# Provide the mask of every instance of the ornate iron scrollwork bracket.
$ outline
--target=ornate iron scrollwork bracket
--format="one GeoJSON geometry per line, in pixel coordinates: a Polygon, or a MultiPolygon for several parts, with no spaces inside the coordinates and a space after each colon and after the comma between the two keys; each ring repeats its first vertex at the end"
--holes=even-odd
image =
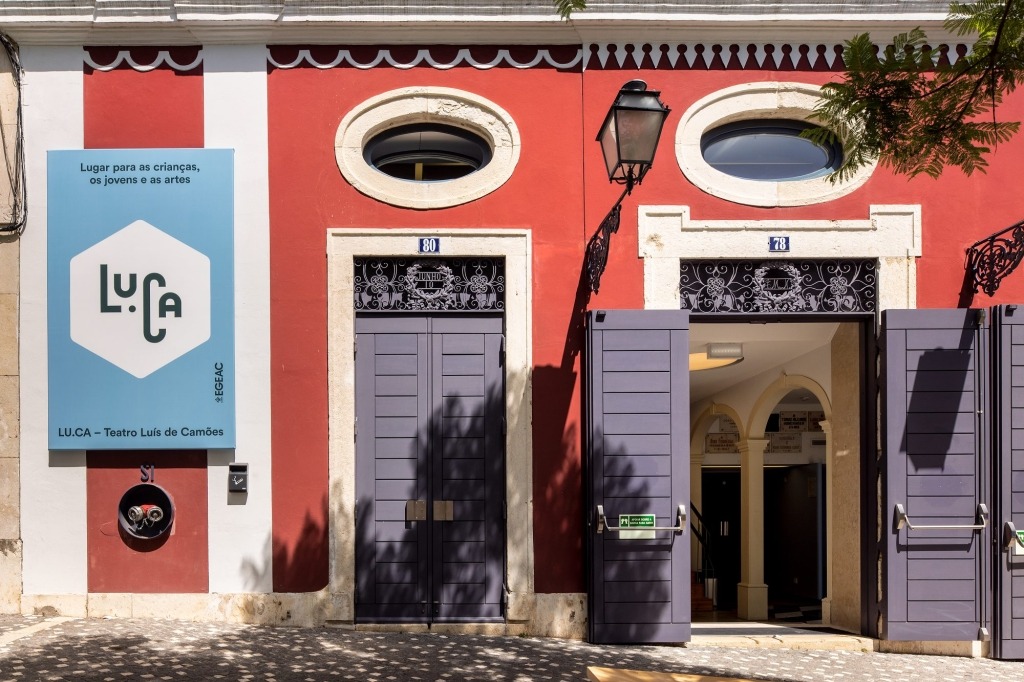
{"type": "Polygon", "coordinates": [[[1003,279],[1016,269],[1024,257],[1024,220],[969,246],[967,250],[967,268],[970,274],[974,292],[983,291],[992,297],[1003,279]]]}
{"type": "Polygon", "coordinates": [[[588,275],[590,290],[596,294],[599,290],[601,277],[606,267],[610,247],[611,237],[619,228],[621,205],[617,203],[604,219],[587,244],[586,253],[586,267],[588,275]]]}
{"type": "Polygon", "coordinates": [[[590,291],[598,294],[601,278],[606,267],[611,241],[611,235],[617,232],[620,224],[621,204],[624,199],[631,191],[634,183],[630,182],[626,184],[626,189],[606,216],[588,242],[585,255],[585,266],[587,273],[590,291]]]}

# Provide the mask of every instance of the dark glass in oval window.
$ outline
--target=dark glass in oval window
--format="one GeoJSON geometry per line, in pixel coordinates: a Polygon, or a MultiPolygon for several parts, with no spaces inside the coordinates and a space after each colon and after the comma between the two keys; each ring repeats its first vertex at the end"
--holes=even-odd
{"type": "Polygon", "coordinates": [[[466,176],[484,167],[491,160],[492,152],[489,143],[482,137],[462,128],[441,124],[410,124],[389,129],[374,136],[364,147],[364,158],[368,164],[388,175],[399,179],[419,182],[451,180],[466,176]]]}
{"type": "Polygon", "coordinates": [[[767,181],[785,181],[804,180],[824,176],[839,168],[843,160],[841,144],[821,145],[800,136],[801,132],[817,127],[806,122],[785,120],[758,119],[732,123],[712,129],[702,136],[701,150],[704,160],[715,169],[737,178],[767,181]]]}

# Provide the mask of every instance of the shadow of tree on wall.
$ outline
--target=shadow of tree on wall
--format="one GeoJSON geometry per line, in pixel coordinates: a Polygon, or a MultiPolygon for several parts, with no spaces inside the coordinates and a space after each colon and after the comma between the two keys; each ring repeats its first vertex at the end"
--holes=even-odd
{"type": "MultiPolygon", "coordinates": [[[[503,422],[505,415],[505,389],[502,380],[473,375],[468,368],[446,369],[449,357],[458,366],[460,354],[444,354],[445,371],[434,375],[433,394],[440,397],[438,406],[423,419],[417,394],[398,396],[371,396],[389,416],[375,418],[374,429],[357,445],[356,474],[356,619],[363,622],[501,621],[504,613],[506,531],[504,513],[506,479],[503,422]]],[[[496,334],[476,334],[490,343],[499,340],[496,334]]]]}
{"type": "Polygon", "coordinates": [[[272,547],[275,584],[288,585],[293,592],[314,592],[327,586],[327,572],[329,548],[327,525],[326,521],[329,512],[327,495],[321,497],[319,521],[307,510],[297,539],[286,541],[274,536],[272,547]]]}
{"type": "Polygon", "coordinates": [[[580,429],[583,405],[578,391],[579,373],[577,365],[585,340],[585,316],[591,296],[586,268],[581,267],[564,340],[562,356],[559,365],[543,365],[533,368],[534,411],[533,416],[533,441],[534,533],[538,556],[536,582],[537,593],[578,592],[586,582],[583,558],[583,529],[584,523],[582,465],[583,434],[580,429]]]}
{"type": "Polygon", "coordinates": [[[245,588],[249,590],[259,590],[261,586],[269,585],[272,571],[274,585],[288,585],[291,592],[316,592],[326,587],[329,546],[327,534],[328,497],[323,495],[320,504],[320,522],[309,511],[305,515],[301,529],[297,536],[290,536],[287,541],[275,534],[270,534],[264,542],[263,560],[246,559],[242,563],[242,572],[245,588]]]}

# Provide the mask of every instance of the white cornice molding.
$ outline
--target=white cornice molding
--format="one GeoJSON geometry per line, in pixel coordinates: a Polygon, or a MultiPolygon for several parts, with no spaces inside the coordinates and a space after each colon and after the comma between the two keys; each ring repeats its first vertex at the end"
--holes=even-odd
{"type": "MultiPolygon", "coordinates": [[[[572,45],[598,43],[631,44],[690,43],[715,44],[782,43],[818,45],[841,44],[855,34],[867,31],[879,42],[887,42],[894,34],[919,25],[894,25],[890,20],[880,26],[801,24],[790,23],[767,26],[732,27],[687,25],[632,26],[626,25],[590,30],[567,26],[494,24],[394,25],[245,25],[233,22],[203,23],[150,23],[119,26],[63,23],[19,25],[0,22],[0,29],[22,45],[158,45],[162,46],[226,44],[305,45],[460,45],[572,45]]],[[[933,44],[963,42],[962,38],[924,26],[933,44]]]]}
{"type": "Polygon", "coordinates": [[[894,2],[871,0],[841,4],[824,1],[816,5],[740,0],[718,3],[716,12],[706,12],[707,4],[678,0],[654,4],[638,1],[591,0],[589,9],[575,14],[570,22],[559,19],[551,0],[526,0],[516,3],[481,0],[462,0],[457,13],[430,0],[410,0],[401,10],[378,0],[361,3],[315,0],[141,0],[129,3],[106,0],[3,0],[0,4],[0,29],[22,44],[101,45],[256,44],[575,44],[617,42],[770,42],[802,40],[809,43],[840,43],[855,33],[869,31],[880,41],[919,25],[937,40],[954,38],[940,33],[946,4],[929,0],[894,2]]]}

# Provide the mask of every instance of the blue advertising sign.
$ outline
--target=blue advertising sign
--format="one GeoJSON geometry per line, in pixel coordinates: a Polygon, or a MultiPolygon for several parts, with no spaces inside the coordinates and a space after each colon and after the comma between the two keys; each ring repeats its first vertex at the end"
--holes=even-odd
{"type": "Polygon", "coordinates": [[[114,449],[229,448],[235,447],[233,151],[208,149],[49,151],[48,156],[48,296],[49,449],[114,449]]]}

